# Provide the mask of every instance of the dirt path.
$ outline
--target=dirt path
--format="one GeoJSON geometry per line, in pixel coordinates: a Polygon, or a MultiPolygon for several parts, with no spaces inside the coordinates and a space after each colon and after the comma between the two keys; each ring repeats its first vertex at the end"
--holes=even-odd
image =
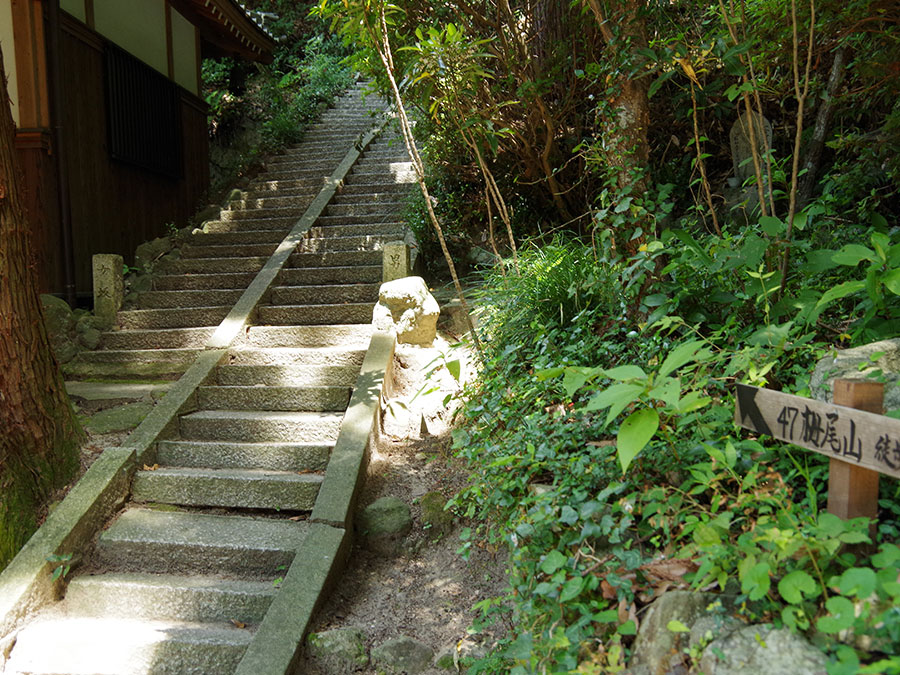
{"type": "MultiPolygon", "coordinates": [[[[471,608],[482,599],[499,595],[506,586],[504,556],[474,548],[466,561],[457,552],[461,543],[458,535],[465,524],[457,520],[446,534],[437,533],[423,522],[420,498],[436,490],[449,499],[466,483],[465,470],[450,458],[450,422],[457,403],[444,407],[444,396],[459,392],[457,383],[443,363],[442,353],[450,362],[460,357],[464,379],[469,373],[462,350],[454,350],[440,337],[433,349],[399,345],[395,358],[397,391],[393,400],[405,401],[408,409],[394,404],[395,415],[386,414],[384,439],[372,456],[366,485],[360,503],[363,507],[384,496],[394,496],[411,505],[414,524],[399,556],[389,557],[355,546],[348,569],[314,622],[313,632],[357,626],[365,633],[367,650],[401,635],[419,640],[432,648],[436,655],[448,648],[457,648],[462,655],[482,652],[498,637],[494,634],[468,635],[468,630],[477,614],[471,608]],[[411,400],[419,390],[435,386],[438,390],[411,400]],[[433,360],[438,367],[429,379],[424,376],[433,360]],[[420,432],[422,415],[431,434],[420,432]]],[[[323,670],[313,659],[307,657],[296,672],[317,675],[334,672],[323,670]]],[[[355,672],[377,673],[372,665],[355,672]]],[[[449,672],[433,668],[423,672],[436,674],[449,672]]]]}

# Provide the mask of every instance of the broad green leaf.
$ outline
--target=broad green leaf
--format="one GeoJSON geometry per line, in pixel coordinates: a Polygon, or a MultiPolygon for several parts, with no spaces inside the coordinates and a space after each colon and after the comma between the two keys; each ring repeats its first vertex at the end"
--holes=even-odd
{"type": "Polygon", "coordinates": [[[449,372],[456,382],[460,382],[461,370],[461,363],[460,359],[455,359],[446,363],[446,366],[449,372]]]}
{"type": "Polygon", "coordinates": [[[531,634],[526,632],[521,634],[513,643],[509,645],[504,652],[504,656],[511,659],[518,660],[528,660],[531,656],[533,648],[533,638],[531,634]]]}
{"type": "Polygon", "coordinates": [[[540,565],[540,569],[546,574],[551,575],[564,566],[567,562],[567,557],[558,551],[554,550],[547,554],[547,555],[540,565]]]}
{"type": "Polygon", "coordinates": [[[677,413],[686,414],[704,407],[709,404],[712,400],[710,397],[705,396],[700,392],[696,391],[692,391],[685,395],[677,404],[677,413]]]}
{"type": "Polygon", "coordinates": [[[848,599],[841,596],[832,596],[826,602],[826,608],[830,614],[820,618],[817,623],[817,627],[823,632],[832,634],[837,633],[848,628],[853,624],[855,617],[854,604],[848,599]]]}
{"type": "Polygon", "coordinates": [[[838,264],[850,266],[856,266],[861,260],[868,260],[872,262],[876,262],[877,258],[875,253],[867,247],[859,244],[847,244],[832,256],[832,260],[838,264]]]}
{"type": "Polygon", "coordinates": [[[700,245],[688,231],[680,229],[674,228],[670,232],[695,253],[707,266],[712,265],[713,261],[709,255],[700,245]]]}
{"type": "Polygon", "coordinates": [[[620,635],[635,635],[637,632],[637,628],[633,620],[629,620],[618,626],[617,631],[620,635]]]}
{"type": "Polygon", "coordinates": [[[774,216],[762,216],[759,221],[760,225],[765,233],[771,237],[775,237],[785,231],[786,227],[785,223],[780,219],[774,216]]]}
{"type": "Polygon", "coordinates": [[[622,423],[617,436],[617,453],[623,473],[627,472],[628,467],[634,458],[646,445],[651,439],[658,428],[659,422],[657,410],[646,408],[633,413],[622,423]]]}
{"type": "Polygon", "coordinates": [[[682,366],[696,359],[701,360],[710,356],[709,350],[702,350],[705,344],[702,340],[697,340],[684,343],[679,345],[668,354],[662,364],[659,370],[659,375],[663,377],[668,375],[682,366]]]}
{"type": "Polygon", "coordinates": [[[896,295],[900,295],[900,267],[887,273],[882,279],[883,283],[887,287],[889,291],[896,295]]]}
{"type": "Polygon", "coordinates": [[[803,271],[814,274],[829,270],[833,268],[837,265],[833,259],[836,251],[829,249],[816,249],[808,253],[805,266],[803,271]]]}
{"type": "Polygon", "coordinates": [[[872,562],[876,567],[881,568],[886,567],[900,561],[900,547],[894,544],[886,543],[881,545],[879,552],[872,557],[872,562]]]}
{"type": "Polygon", "coordinates": [[[825,292],[817,302],[817,307],[821,307],[828,304],[834,300],[839,299],[860,291],[865,288],[865,281],[848,281],[834,287],[825,292]]]}
{"type": "Polygon", "coordinates": [[[788,602],[794,604],[798,604],[803,600],[803,596],[814,597],[819,589],[814,579],[806,572],[802,570],[796,570],[791,572],[781,579],[778,584],[778,590],[782,597],[788,602]]]}
{"type": "Polygon", "coordinates": [[[616,383],[594,395],[587,403],[584,409],[589,412],[599,410],[618,403],[623,404],[618,408],[620,413],[628,404],[638,399],[640,393],[644,391],[644,385],[625,383],[616,383]]]}
{"type": "Polygon", "coordinates": [[[563,367],[555,367],[551,368],[535,371],[535,376],[539,381],[543,381],[557,377],[565,372],[566,369],[563,367]]]}
{"type": "Polygon", "coordinates": [[[648,392],[648,396],[662,401],[670,407],[674,407],[678,405],[681,388],[681,383],[679,378],[665,377],[652,389],[648,392]]]}
{"type": "Polygon", "coordinates": [[[570,579],[564,584],[558,600],[564,603],[574,599],[580,594],[583,588],[585,581],[584,577],[575,577],[570,579]]]}
{"type": "Polygon", "coordinates": [[[643,303],[648,307],[657,307],[665,303],[668,299],[665,293],[658,293],[645,297],[643,303]]]}
{"type": "Polygon", "coordinates": [[[563,387],[568,397],[572,398],[575,392],[585,385],[587,381],[598,374],[604,372],[600,368],[593,368],[566,367],[563,379],[563,387]]]}
{"type": "Polygon", "coordinates": [[[770,588],[771,583],[770,576],[770,566],[764,562],[760,562],[751,567],[741,578],[742,592],[747,593],[750,600],[753,601],[759,600],[766,596],[770,588]]]}
{"type": "Polygon", "coordinates": [[[844,571],[840,577],[838,583],[838,587],[841,593],[846,596],[855,596],[861,598],[867,598],[874,592],[877,582],[876,573],[870,568],[851,568],[844,571]]]}
{"type": "Polygon", "coordinates": [[[624,365],[605,370],[604,373],[609,378],[622,381],[632,379],[646,379],[646,374],[640,367],[633,365],[624,365]]]}
{"type": "Polygon", "coordinates": [[[690,632],[691,629],[682,622],[676,619],[671,619],[667,624],[667,629],[672,632],[679,633],[685,633],[690,632]]]}

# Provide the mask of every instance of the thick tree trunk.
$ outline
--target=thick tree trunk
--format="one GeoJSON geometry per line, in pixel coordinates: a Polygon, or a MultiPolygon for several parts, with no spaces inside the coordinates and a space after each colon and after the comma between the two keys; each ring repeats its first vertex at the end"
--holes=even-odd
{"type": "MultiPolygon", "coordinates": [[[[602,0],[586,0],[597,21],[599,29],[611,57],[620,64],[619,75],[616,82],[618,93],[611,103],[615,114],[613,118],[604,120],[605,160],[616,176],[616,186],[623,195],[640,196],[648,189],[648,175],[649,149],[648,130],[650,122],[649,103],[645,79],[634,79],[628,76],[625,64],[634,61],[637,50],[648,46],[645,21],[641,14],[646,4],[646,0],[625,0],[607,3],[602,0]]],[[[627,252],[633,253],[641,243],[641,239],[623,241],[617,237],[627,252]]]]}
{"type": "Polygon", "coordinates": [[[6,89],[3,62],[0,54],[0,81],[3,85],[0,95],[0,570],[4,567],[35,529],[37,511],[52,489],[62,485],[72,476],[78,464],[78,451],[82,434],[64,389],[63,382],[46,334],[34,273],[29,233],[23,210],[15,153],[14,128],[6,89]]]}

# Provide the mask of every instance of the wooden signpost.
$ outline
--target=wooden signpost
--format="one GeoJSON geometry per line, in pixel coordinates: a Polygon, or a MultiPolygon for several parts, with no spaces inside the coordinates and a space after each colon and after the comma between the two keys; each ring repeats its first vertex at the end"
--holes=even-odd
{"type": "Polygon", "coordinates": [[[873,519],[877,516],[878,484],[879,473],[900,478],[900,420],[883,416],[883,384],[877,383],[836,379],[834,383],[834,405],[776,391],[737,384],[735,418],[739,426],[828,456],[830,460],[828,511],[845,519],[865,516],[873,519]]]}

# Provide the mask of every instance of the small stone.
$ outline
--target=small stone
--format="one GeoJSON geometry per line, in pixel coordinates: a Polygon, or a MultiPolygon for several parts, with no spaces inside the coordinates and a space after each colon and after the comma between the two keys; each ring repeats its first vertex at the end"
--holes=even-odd
{"type": "Polygon", "coordinates": [[[414,675],[424,672],[432,663],[434,656],[433,650],[425,644],[405,636],[389,640],[372,650],[372,660],[377,667],[387,673],[399,675],[403,673],[414,675]]]}
{"type": "Polygon", "coordinates": [[[748,625],[708,644],[701,657],[699,670],[709,675],[756,675],[761,672],[770,675],[826,675],[826,656],[801,636],[792,633],[786,628],[776,629],[768,625],[748,625]]]}
{"type": "Polygon", "coordinates": [[[445,509],[447,501],[443,494],[437,491],[432,491],[423,495],[420,501],[421,517],[423,524],[428,530],[429,537],[434,540],[439,539],[453,528],[454,520],[453,513],[445,509]]]}
{"type": "Polygon", "coordinates": [[[101,411],[93,415],[85,425],[89,430],[97,434],[102,434],[128,430],[136,428],[153,408],[153,403],[140,402],[116,407],[101,411]]]}
{"type": "Polygon", "coordinates": [[[409,506],[397,497],[387,496],[379,499],[368,506],[358,515],[356,527],[365,546],[370,549],[388,555],[396,555],[399,551],[403,539],[412,529],[412,519],[409,506]]]}
{"type": "Polygon", "coordinates": [[[219,205],[209,204],[197,213],[192,219],[194,223],[202,223],[211,220],[216,220],[220,217],[221,208],[219,205]]]}
{"type": "Polygon", "coordinates": [[[346,627],[310,634],[308,638],[310,655],[315,659],[317,664],[324,672],[336,675],[361,669],[368,665],[369,659],[365,649],[366,636],[362,629],[355,627],[346,627]]]}

